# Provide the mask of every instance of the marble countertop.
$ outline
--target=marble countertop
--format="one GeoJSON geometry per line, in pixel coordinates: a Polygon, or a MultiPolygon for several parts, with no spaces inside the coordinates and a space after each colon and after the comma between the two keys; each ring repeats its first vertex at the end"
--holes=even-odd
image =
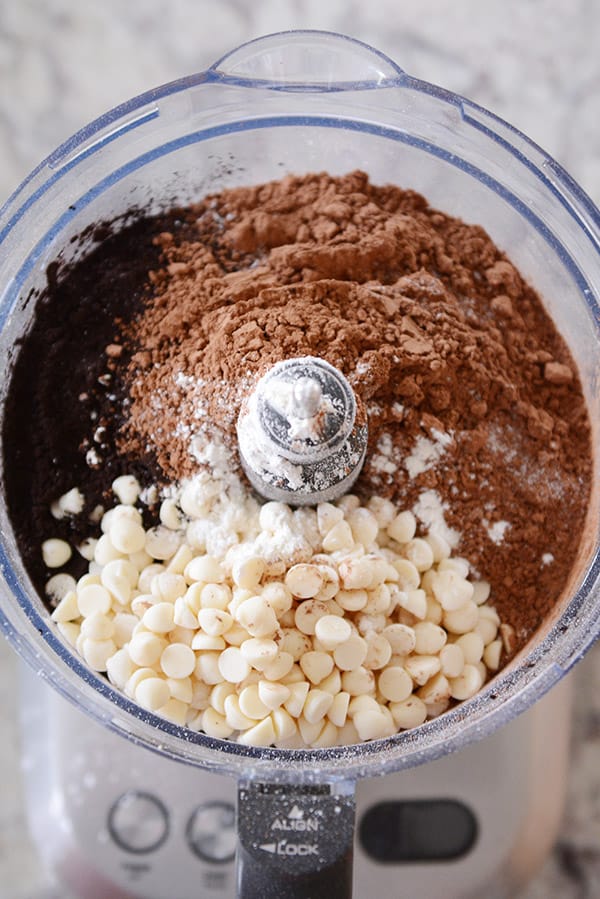
{"type": "MultiPolygon", "coordinates": [[[[508,0],[484,3],[479,0],[329,0],[325,3],[314,0],[139,0],[4,0],[0,5],[0,204],[30,169],[73,132],[100,113],[147,88],[202,69],[237,44],[261,34],[292,28],[321,28],[353,35],[383,50],[410,73],[469,97],[519,127],[566,167],[596,203],[600,203],[600,52],[600,5],[594,0],[508,0]]],[[[578,669],[572,758],[567,806],[557,845],[522,899],[592,899],[600,894],[600,689],[600,649],[597,645],[578,669]]],[[[52,893],[30,843],[23,814],[16,715],[18,702],[16,661],[4,641],[0,642],[0,899],[50,899],[52,893]]]]}

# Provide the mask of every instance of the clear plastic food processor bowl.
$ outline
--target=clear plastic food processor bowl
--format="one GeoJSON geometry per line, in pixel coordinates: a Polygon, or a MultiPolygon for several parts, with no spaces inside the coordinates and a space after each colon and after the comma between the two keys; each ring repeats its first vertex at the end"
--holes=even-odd
{"type": "MultiPolygon", "coordinates": [[[[4,401],[18,341],[30,325],[35,303],[26,301],[32,290],[44,284],[46,266],[58,256],[68,260],[72,239],[93,222],[114,218],[132,207],[155,210],[197,199],[210,191],[320,170],[339,175],[360,167],[377,183],[390,182],[417,190],[445,212],[482,225],[540,293],[579,366],[597,443],[600,418],[600,215],[588,198],[554,161],[511,126],[465,99],[411,77],[382,54],[359,42],[324,32],[294,32],[271,35],[238,48],[204,72],[155,89],[109,112],[67,141],[28,177],[0,212],[0,383],[4,401]]],[[[106,726],[157,752],[222,773],[291,784],[344,781],[421,764],[487,735],[536,701],[572,667],[594,641],[600,626],[600,560],[598,554],[598,493],[595,489],[586,532],[568,591],[553,616],[507,669],[501,672],[478,696],[418,728],[384,740],[349,747],[300,751],[250,748],[187,731],[140,709],[100,676],[90,672],[56,631],[25,572],[4,503],[0,509],[0,624],[19,654],[70,700],[106,726]]]]}

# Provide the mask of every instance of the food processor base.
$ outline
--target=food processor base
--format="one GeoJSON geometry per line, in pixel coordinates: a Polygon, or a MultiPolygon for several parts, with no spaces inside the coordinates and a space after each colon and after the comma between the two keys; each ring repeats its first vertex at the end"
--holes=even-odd
{"type": "MultiPolygon", "coordinates": [[[[228,899],[235,896],[235,781],[146,750],[100,726],[22,666],[22,734],[28,814],[32,835],[44,862],[61,886],[61,899],[196,899],[228,899]]],[[[539,867],[556,838],[565,795],[570,730],[571,678],[567,678],[532,708],[491,736],[461,751],[406,771],[360,781],[357,786],[357,831],[355,848],[354,895],[359,899],[372,894],[430,899],[442,886],[446,899],[472,899],[485,893],[487,899],[513,898],[539,867]]],[[[261,847],[268,854],[310,853],[311,825],[292,809],[286,819],[272,821],[272,840],[261,847]]]]}

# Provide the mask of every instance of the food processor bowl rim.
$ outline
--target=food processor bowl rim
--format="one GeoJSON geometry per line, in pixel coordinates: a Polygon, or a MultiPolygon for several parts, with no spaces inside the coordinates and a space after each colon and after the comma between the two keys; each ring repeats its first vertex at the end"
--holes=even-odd
{"type": "MultiPolygon", "coordinates": [[[[0,627],[31,664],[46,676],[56,674],[56,656],[78,678],[74,684],[68,683],[62,672],[53,678],[59,691],[73,702],[82,702],[82,683],[93,689],[93,715],[112,728],[152,749],[189,763],[233,773],[233,756],[237,756],[238,768],[245,763],[267,763],[287,774],[286,768],[295,762],[318,763],[320,778],[324,769],[339,778],[344,778],[367,762],[391,769],[432,759],[489,733],[527,707],[561,677],[587,650],[596,638],[600,624],[600,610],[587,615],[589,627],[584,638],[575,649],[571,645],[556,659],[549,660],[540,675],[529,679],[526,670],[543,658],[552,646],[554,635],[564,630],[581,610],[590,593],[589,584],[600,582],[600,558],[597,553],[578,590],[556,626],[528,656],[526,664],[499,676],[475,698],[416,729],[385,740],[326,750],[267,750],[241,746],[230,741],[221,741],[187,730],[142,710],[103,679],[89,670],[61,640],[37,610],[21,584],[0,540],[0,566],[6,583],[31,625],[44,639],[43,656],[36,652],[32,639],[25,641],[0,607],[0,627]],[[492,705],[475,721],[462,720],[488,699],[491,692],[516,681],[524,684],[498,705],[492,705]],[[135,726],[152,724],[158,742],[162,734],[177,741],[175,748],[159,743],[155,744],[135,726]],[[184,752],[186,744],[217,752],[218,758],[192,758],[184,752]],[[423,734],[434,734],[441,730],[450,734],[448,742],[440,741],[430,746],[420,746],[423,734]],[[133,723],[125,728],[108,712],[116,708],[132,715],[133,723]],[[402,747],[408,751],[409,758],[402,758],[402,747]]],[[[89,125],[64,144],[32,173],[0,211],[0,227],[19,193],[50,162],[55,163],[124,114],[139,110],[150,101],[205,81],[205,72],[149,92],[122,105],[89,125]]],[[[277,125],[314,123],[334,127],[353,127],[351,122],[342,119],[306,116],[275,116],[271,119],[244,120],[237,130],[277,125]]],[[[589,310],[598,313],[598,303],[570,254],[560,254],[561,244],[549,233],[555,248],[581,288],[589,310]]],[[[585,207],[595,225],[600,225],[600,214],[590,199],[551,158],[544,155],[560,174],[574,199],[585,207]]],[[[447,102],[461,100],[456,95],[406,76],[407,82],[447,102]]],[[[547,187],[582,227],[577,211],[548,179],[544,179],[547,187]]],[[[354,127],[399,140],[399,132],[354,121],[354,127]]],[[[537,146],[514,128],[491,114],[486,112],[533,148],[537,146]]],[[[518,149],[490,129],[491,136],[504,144],[517,156],[524,158],[518,149]]],[[[481,175],[488,187],[492,187],[489,176],[475,167],[468,173],[481,175]]],[[[52,173],[55,180],[73,169],[68,165],[52,173]]],[[[204,130],[185,138],[200,140],[200,135],[213,136],[204,130]]],[[[421,141],[421,148],[433,153],[436,148],[421,141]]],[[[13,216],[2,233],[10,232],[15,223],[13,216]]],[[[40,197],[37,191],[25,205],[29,206],[40,197]]],[[[539,175],[538,167],[528,159],[527,164],[539,175]]],[[[530,210],[524,205],[520,212],[530,217],[530,210]]],[[[482,128],[481,122],[468,121],[473,127],[482,128]]],[[[123,177],[123,172],[118,170],[109,177],[123,177]]],[[[148,153],[135,162],[144,165],[148,153]]],[[[461,168],[464,161],[455,158],[454,163],[461,168]]],[[[59,231],[63,226],[62,216],[57,225],[59,231]]],[[[89,201],[97,191],[89,190],[89,201]]],[[[413,136],[403,135],[410,143],[413,136]]]]}

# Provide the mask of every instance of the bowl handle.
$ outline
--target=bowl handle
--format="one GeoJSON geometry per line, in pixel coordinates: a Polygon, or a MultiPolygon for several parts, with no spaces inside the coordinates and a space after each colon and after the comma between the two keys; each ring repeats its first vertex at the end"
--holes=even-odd
{"type": "Polygon", "coordinates": [[[355,782],[349,781],[309,785],[297,784],[280,784],[247,780],[238,784],[238,814],[237,899],[280,899],[292,896],[296,899],[351,899],[354,825],[355,815],[355,782]]]}
{"type": "Polygon", "coordinates": [[[300,86],[306,89],[336,85],[338,89],[346,84],[370,86],[392,82],[396,84],[405,72],[384,54],[359,40],[335,33],[315,30],[299,30],[276,33],[245,43],[227,54],[214,64],[210,71],[229,79],[252,81],[265,86],[300,86]]]}

